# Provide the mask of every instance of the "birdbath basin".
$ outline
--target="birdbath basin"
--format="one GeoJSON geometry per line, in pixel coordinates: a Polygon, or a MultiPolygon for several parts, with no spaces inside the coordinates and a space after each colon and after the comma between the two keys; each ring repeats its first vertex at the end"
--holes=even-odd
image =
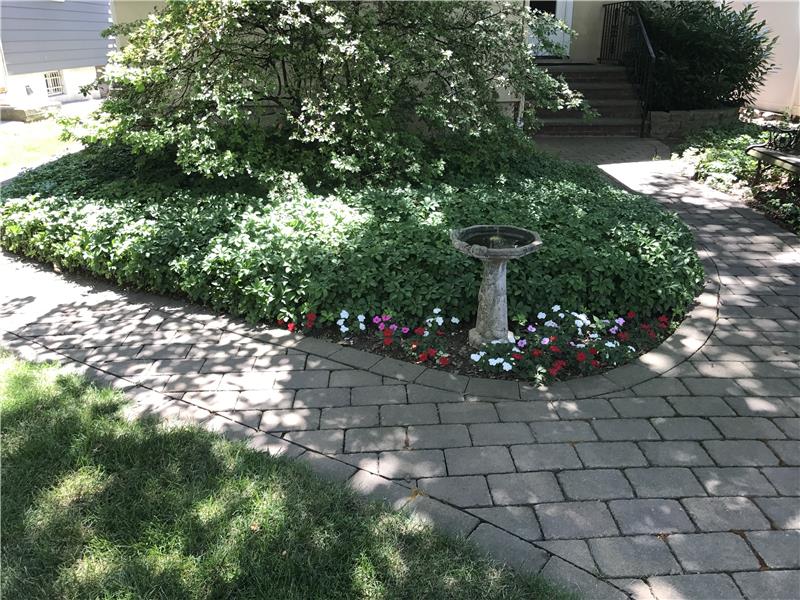
{"type": "Polygon", "coordinates": [[[498,340],[513,342],[514,338],[508,328],[506,281],[507,264],[509,260],[520,258],[536,251],[543,243],[536,232],[517,227],[505,225],[476,225],[467,228],[451,230],[450,235],[452,243],[458,251],[482,261],[484,265],[482,282],[479,292],[476,326],[469,331],[469,342],[474,348],[498,340]]]}

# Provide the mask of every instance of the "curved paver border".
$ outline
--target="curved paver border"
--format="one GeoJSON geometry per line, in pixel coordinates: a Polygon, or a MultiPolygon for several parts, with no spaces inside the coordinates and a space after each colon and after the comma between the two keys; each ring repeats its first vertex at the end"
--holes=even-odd
{"type": "Polygon", "coordinates": [[[193,424],[220,435],[231,441],[244,441],[249,448],[273,456],[302,461],[320,477],[342,483],[367,500],[381,502],[391,509],[405,513],[420,523],[434,526],[448,534],[465,538],[492,559],[505,564],[520,572],[533,575],[538,574],[580,593],[593,600],[621,600],[632,596],[613,581],[601,578],[581,566],[543,547],[539,543],[525,540],[505,529],[478,516],[410,486],[313,450],[305,445],[264,432],[189,402],[152,389],[89,364],[74,359],[65,354],[12,332],[6,332],[0,338],[3,346],[26,360],[56,360],[66,369],[121,391],[132,402],[124,407],[124,417],[132,421],[153,416],[170,425],[193,424]]]}

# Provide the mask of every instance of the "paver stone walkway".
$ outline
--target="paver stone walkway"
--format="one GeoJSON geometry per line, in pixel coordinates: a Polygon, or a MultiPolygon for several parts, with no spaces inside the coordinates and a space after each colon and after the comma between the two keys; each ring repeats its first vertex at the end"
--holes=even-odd
{"type": "Polygon", "coordinates": [[[299,458],[323,475],[347,481],[352,488],[470,539],[496,558],[524,571],[539,572],[579,589],[586,598],[798,598],[800,592],[800,241],[749,209],[681,175],[677,163],[664,161],[605,165],[603,170],[630,188],[651,195],[690,224],[716,287],[706,333],[694,347],[673,352],[674,365],[661,375],[627,385],[625,371],[609,389],[562,386],[557,393],[535,392],[515,383],[458,377],[281,331],[254,327],[158,296],[124,292],[105,284],[57,274],[5,254],[0,257],[0,326],[3,345],[35,359],[54,359],[83,368],[88,374],[125,390],[135,401],[128,414],[157,413],[164,418],[193,421],[266,451],[299,458]]]}

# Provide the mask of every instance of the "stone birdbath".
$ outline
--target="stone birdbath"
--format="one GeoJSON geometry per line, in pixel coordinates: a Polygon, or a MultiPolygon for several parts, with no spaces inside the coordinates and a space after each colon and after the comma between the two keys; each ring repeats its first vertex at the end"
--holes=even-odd
{"type": "Polygon", "coordinates": [[[469,344],[476,348],[496,340],[513,342],[514,338],[508,327],[506,280],[507,264],[509,260],[520,258],[537,251],[542,244],[541,237],[535,232],[517,227],[505,225],[476,225],[467,228],[451,230],[450,235],[452,243],[458,251],[482,261],[484,265],[482,282],[480,288],[476,326],[469,331],[469,344]]]}

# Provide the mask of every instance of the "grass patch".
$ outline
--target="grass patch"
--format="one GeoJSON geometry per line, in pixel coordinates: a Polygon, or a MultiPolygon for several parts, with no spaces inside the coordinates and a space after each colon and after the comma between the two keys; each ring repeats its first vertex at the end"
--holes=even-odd
{"type": "Polygon", "coordinates": [[[167,429],[152,421],[129,423],[119,415],[125,399],[116,391],[98,388],[80,377],[63,373],[55,366],[28,363],[0,355],[0,416],[2,420],[2,579],[5,598],[275,598],[304,600],[318,598],[491,598],[566,599],[572,597],[535,578],[523,577],[480,558],[465,542],[446,538],[378,505],[362,503],[343,487],[321,481],[301,465],[263,455],[196,428],[167,429]]]}
{"type": "Polygon", "coordinates": [[[38,164],[56,155],[64,153],[73,148],[79,147],[80,143],[62,141],[59,137],[63,130],[53,117],[44,120],[27,123],[17,122],[4,123],[0,129],[0,172],[6,172],[11,173],[22,168],[38,164]]]}

